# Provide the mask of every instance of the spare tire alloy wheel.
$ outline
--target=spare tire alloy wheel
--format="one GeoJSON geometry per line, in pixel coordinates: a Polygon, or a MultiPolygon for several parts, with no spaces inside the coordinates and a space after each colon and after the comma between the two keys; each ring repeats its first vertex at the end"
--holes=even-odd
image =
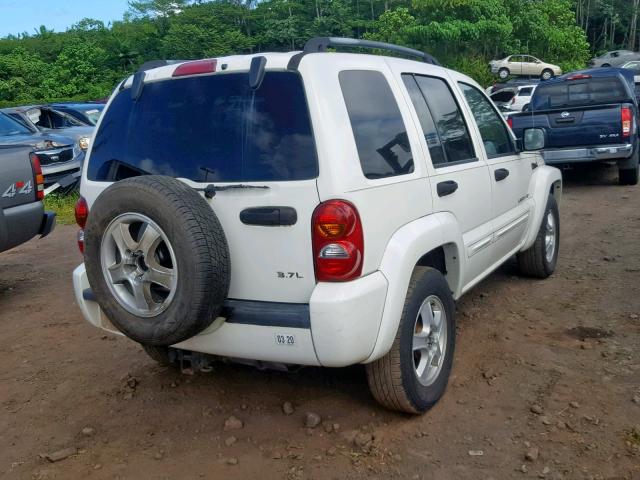
{"type": "Polygon", "coordinates": [[[126,179],[114,183],[104,190],[93,203],[85,231],[85,265],[89,283],[99,305],[110,322],[126,336],[146,346],[161,347],[173,345],[196,335],[208,327],[219,314],[228,293],[230,281],[230,263],[228,246],[222,227],[209,203],[196,191],[182,182],[170,177],[149,175],[126,179]]]}
{"type": "Polygon", "coordinates": [[[105,280],[111,292],[122,307],[129,312],[139,317],[153,317],[165,310],[173,299],[176,291],[178,276],[178,267],[172,246],[163,230],[147,216],[137,213],[126,213],[115,218],[108,226],[103,237],[101,247],[101,265],[105,280]],[[132,236],[135,231],[137,240],[132,236]]]}

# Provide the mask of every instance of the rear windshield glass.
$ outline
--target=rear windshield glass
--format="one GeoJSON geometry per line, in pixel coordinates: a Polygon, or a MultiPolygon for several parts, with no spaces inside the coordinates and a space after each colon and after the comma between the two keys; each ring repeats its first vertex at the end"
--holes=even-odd
{"type": "Polygon", "coordinates": [[[626,91],[622,82],[619,78],[592,78],[584,80],[569,80],[558,83],[543,85],[539,86],[533,97],[533,108],[534,110],[608,103],[614,103],[624,101],[629,99],[626,91]]]}
{"type": "Polygon", "coordinates": [[[22,135],[32,133],[31,131],[21,124],[4,114],[0,113],[0,136],[22,135]]]}
{"type": "Polygon", "coordinates": [[[90,180],[113,181],[141,174],[157,174],[188,179],[199,182],[278,181],[311,179],[318,176],[318,164],[306,100],[300,76],[294,72],[267,72],[259,89],[253,91],[249,85],[248,73],[219,74],[147,83],[137,101],[132,100],[130,88],[118,93],[105,115],[93,144],[87,176],[90,180]]]}
{"type": "Polygon", "coordinates": [[[495,102],[507,102],[511,100],[515,96],[515,92],[512,90],[502,90],[500,91],[495,93],[491,95],[491,99],[495,102]]]}

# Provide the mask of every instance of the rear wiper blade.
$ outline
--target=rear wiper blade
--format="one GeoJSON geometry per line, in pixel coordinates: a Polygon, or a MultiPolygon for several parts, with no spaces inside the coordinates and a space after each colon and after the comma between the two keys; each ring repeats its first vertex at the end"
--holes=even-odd
{"type": "Polygon", "coordinates": [[[236,184],[217,186],[213,184],[210,184],[203,188],[195,188],[196,191],[200,191],[204,192],[205,197],[209,199],[213,198],[217,192],[229,190],[242,189],[269,189],[270,187],[266,185],[258,185],[236,184]]]}

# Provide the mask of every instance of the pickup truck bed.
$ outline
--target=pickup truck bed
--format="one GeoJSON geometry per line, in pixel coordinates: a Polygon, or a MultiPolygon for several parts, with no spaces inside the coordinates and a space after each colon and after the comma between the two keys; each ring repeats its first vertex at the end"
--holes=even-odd
{"type": "Polygon", "coordinates": [[[30,158],[31,148],[23,146],[12,146],[10,147],[0,147],[0,252],[7,250],[27,241],[37,235],[45,236],[51,232],[55,225],[55,212],[45,212],[43,204],[37,197],[38,186],[35,172],[30,158]]]}
{"type": "Polygon", "coordinates": [[[545,83],[538,87],[532,98],[530,111],[510,116],[508,121],[517,137],[522,138],[526,128],[543,128],[546,134],[544,155],[545,163],[559,165],[581,162],[616,161],[620,170],[620,184],[637,184],[638,168],[638,108],[634,90],[633,77],[621,69],[600,69],[596,73],[588,71],[569,74],[545,83]]]}

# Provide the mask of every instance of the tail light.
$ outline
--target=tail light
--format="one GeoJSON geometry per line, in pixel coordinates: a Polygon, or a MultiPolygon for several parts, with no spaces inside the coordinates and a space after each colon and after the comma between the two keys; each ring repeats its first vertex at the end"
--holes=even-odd
{"type": "Polygon", "coordinates": [[[34,176],[34,183],[36,191],[36,196],[38,200],[44,199],[44,179],[42,171],[41,164],[38,157],[36,153],[31,153],[30,156],[31,163],[34,176]]]}
{"type": "Polygon", "coordinates": [[[315,209],[312,219],[312,236],[314,263],[316,278],[318,282],[324,281],[333,282],[346,281],[359,277],[362,272],[364,252],[363,230],[359,215],[354,205],[344,200],[330,200],[321,204],[315,209]]]}
{"type": "Polygon", "coordinates": [[[508,117],[507,119],[507,123],[509,127],[509,128],[513,129],[513,122],[514,122],[512,117],[508,117]]]}
{"type": "Polygon", "coordinates": [[[622,134],[623,137],[628,137],[631,135],[633,118],[632,117],[632,111],[630,107],[622,107],[621,112],[622,134]]]}
{"type": "Polygon", "coordinates": [[[510,103],[513,104],[515,104],[516,100],[516,97],[514,96],[511,101],[510,103]]]}
{"type": "Polygon", "coordinates": [[[88,205],[85,198],[81,196],[76,203],[75,208],[75,214],[76,222],[80,228],[77,235],[77,239],[78,247],[81,253],[84,253],[84,228],[85,228],[89,212],[88,205]]]}
{"type": "Polygon", "coordinates": [[[209,73],[213,73],[216,71],[217,59],[203,59],[205,60],[200,60],[184,63],[178,66],[174,71],[172,75],[174,77],[209,73]]]}

